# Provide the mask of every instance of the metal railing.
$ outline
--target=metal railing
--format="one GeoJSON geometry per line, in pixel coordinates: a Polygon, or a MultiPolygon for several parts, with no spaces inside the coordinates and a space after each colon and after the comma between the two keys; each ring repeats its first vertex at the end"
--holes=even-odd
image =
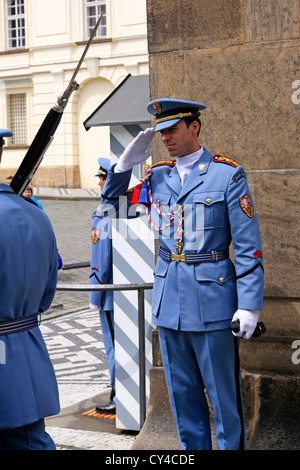
{"type": "Polygon", "coordinates": [[[82,263],[78,263],[66,264],[67,265],[63,264],[62,266],[62,269],[63,271],[66,270],[76,269],[90,267],[90,262],[80,262],[82,263]]]}
{"type": "MultiPolygon", "coordinates": [[[[145,300],[144,291],[147,290],[153,289],[153,283],[146,283],[142,284],[106,284],[96,285],[64,284],[57,284],[57,290],[62,291],[129,291],[136,290],[138,293],[138,337],[139,359],[139,381],[140,385],[139,389],[140,407],[140,426],[142,427],[146,418],[146,366],[145,343],[145,311],[144,304],[145,300]]],[[[74,264],[71,268],[66,269],[74,269],[74,264]]],[[[79,267],[77,263],[76,267],[79,267]]]]}

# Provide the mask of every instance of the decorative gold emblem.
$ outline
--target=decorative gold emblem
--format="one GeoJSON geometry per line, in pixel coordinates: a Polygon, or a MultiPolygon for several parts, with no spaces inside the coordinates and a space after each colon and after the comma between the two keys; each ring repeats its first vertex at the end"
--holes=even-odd
{"type": "Polygon", "coordinates": [[[200,172],[201,171],[205,169],[206,165],[204,164],[200,164],[199,167],[200,172]]]}
{"type": "Polygon", "coordinates": [[[162,111],[161,106],[159,102],[155,103],[153,103],[152,106],[154,110],[155,110],[157,114],[160,114],[162,111]]]}

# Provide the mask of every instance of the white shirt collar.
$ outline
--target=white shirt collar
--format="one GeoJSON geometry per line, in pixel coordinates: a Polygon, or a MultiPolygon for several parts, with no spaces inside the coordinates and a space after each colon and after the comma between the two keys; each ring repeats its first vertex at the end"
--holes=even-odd
{"type": "Polygon", "coordinates": [[[181,181],[182,187],[185,182],[191,171],[194,165],[199,159],[203,153],[204,151],[203,147],[200,148],[200,149],[193,153],[183,157],[176,157],[176,167],[178,171],[181,181]]]}

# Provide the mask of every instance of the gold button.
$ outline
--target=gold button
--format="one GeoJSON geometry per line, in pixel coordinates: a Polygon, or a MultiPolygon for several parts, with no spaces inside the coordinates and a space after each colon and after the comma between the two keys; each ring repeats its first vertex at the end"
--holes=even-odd
{"type": "Polygon", "coordinates": [[[160,200],[158,198],[156,202],[158,206],[159,204],[160,206],[160,200]]]}
{"type": "Polygon", "coordinates": [[[220,283],[223,283],[224,282],[224,278],[222,277],[220,277],[219,280],[220,283]]]}
{"type": "Polygon", "coordinates": [[[207,198],[206,201],[209,205],[211,203],[211,199],[209,198],[207,198]]]}
{"type": "Polygon", "coordinates": [[[200,164],[199,167],[200,172],[201,171],[205,169],[206,165],[204,164],[200,164]]]}
{"type": "Polygon", "coordinates": [[[178,211],[182,211],[183,209],[184,208],[180,205],[178,205],[178,211]]]}

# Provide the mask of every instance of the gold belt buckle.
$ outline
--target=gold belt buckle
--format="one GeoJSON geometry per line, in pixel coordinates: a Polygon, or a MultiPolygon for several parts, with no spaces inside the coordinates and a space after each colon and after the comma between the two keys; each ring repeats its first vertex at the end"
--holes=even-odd
{"type": "Polygon", "coordinates": [[[179,261],[181,261],[185,263],[186,261],[185,253],[181,254],[176,254],[172,252],[171,253],[171,261],[181,262],[179,261]]]}

